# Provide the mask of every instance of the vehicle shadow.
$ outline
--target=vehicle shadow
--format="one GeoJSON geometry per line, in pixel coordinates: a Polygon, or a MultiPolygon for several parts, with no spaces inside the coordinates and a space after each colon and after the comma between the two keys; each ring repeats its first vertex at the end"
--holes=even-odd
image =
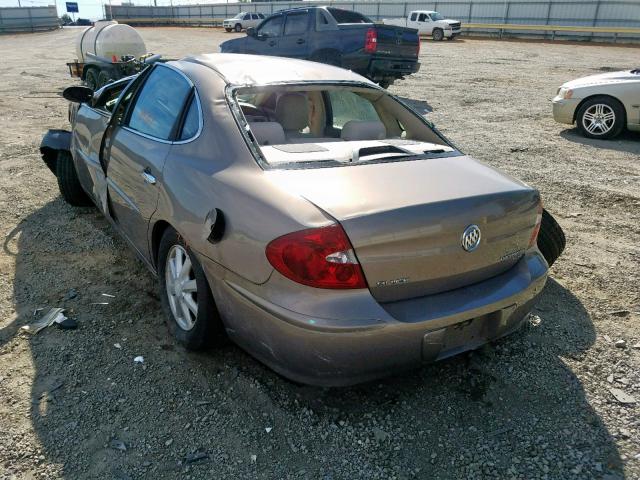
{"type": "MultiPolygon", "coordinates": [[[[36,434],[44,463],[59,469],[48,474],[57,478],[184,478],[185,472],[193,478],[366,478],[412,477],[423,478],[530,477],[531,472],[548,472],[548,478],[567,478],[573,468],[578,478],[599,478],[608,471],[622,479],[620,458],[615,441],[586,398],[582,386],[563,359],[580,360],[596,339],[591,317],[576,296],[551,279],[547,284],[536,311],[541,324],[527,327],[489,347],[392,378],[350,388],[322,389],[290,383],[232,345],[202,353],[185,352],[168,334],[156,292],[155,281],[115,235],[108,223],[93,209],[72,209],[57,198],[28,216],[3,241],[4,252],[16,260],[13,290],[16,318],[0,330],[0,350],[18,343],[30,350],[32,365],[16,364],[13,376],[31,380],[31,396],[26,419],[36,434]],[[19,327],[33,320],[33,309],[59,306],[79,321],[79,329],[66,331],[51,326],[33,337],[19,332],[19,327]],[[204,453],[201,461],[189,463],[192,452],[204,453]],[[134,363],[135,356],[144,356],[144,363],[134,363]]],[[[24,457],[17,454],[4,464],[7,472],[24,473],[24,457]]]]}
{"type": "Polygon", "coordinates": [[[576,128],[564,129],[560,134],[563,138],[571,142],[589,146],[596,148],[636,154],[640,155],[640,132],[633,132],[626,130],[619,136],[611,140],[602,140],[586,138],[580,134],[576,128]]]}

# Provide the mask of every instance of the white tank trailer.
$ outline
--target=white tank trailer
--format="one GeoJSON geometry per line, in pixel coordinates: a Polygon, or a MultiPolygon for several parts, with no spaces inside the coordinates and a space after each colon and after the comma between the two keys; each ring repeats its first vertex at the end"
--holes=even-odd
{"type": "Polygon", "coordinates": [[[141,57],[147,53],[145,44],[139,33],[131,26],[124,24],[120,24],[114,20],[109,21],[98,21],[91,27],[87,29],[78,36],[76,42],[76,50],[78,61],[83,63],[87,63],[86,52],[114,62],[119,61],[121,57],[126,56],[141,57]]]}
{"type": "Polygon", "coordinates": [[[76,61],[67,64],[72,77],[80,77],[86,85],[95,90],[112,81],[139,72],[147,65],[160,59],[160,55],[148,55],[144,41],[139,33],[131,25],[121,24],[114,20],[97,21],[93,26],[80,33],[76,40],[76,61]]]}

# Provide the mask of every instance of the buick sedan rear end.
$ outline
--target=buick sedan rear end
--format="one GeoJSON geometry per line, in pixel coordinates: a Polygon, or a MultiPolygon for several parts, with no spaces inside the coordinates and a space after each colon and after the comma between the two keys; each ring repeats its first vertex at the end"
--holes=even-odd
{"type": "Polygon", "coordinates": [[[156,66],[126,87],[101,127],[93,110],[100,104],[81,105],[74,117],[73,161],[81,186],[158,276],[170,329],[187,347],[198,348],[221,328],[241,347],[280,373],[299,382],[321,385],[346,385],[372,379],[469,350],[514,331],[522,324],[545,284],[548,265],[536,244],[543,212],[538,191],[461,153],[419,114],[365,78],[338,68],[297,60],[220,54],[195,57],[156,66]],[[173,124],[144,133],[145,123],[171,112],[170,103],[185,105],[173,124]],[[184,80],[184,102],[179,102],[179,78],[184,80]],[[101,144],[109,145],[99,161],[94,160],[101,144]],[[168,136],[161,142],[146,145],[163,132],[168,136]],[[162,84],[175,76],[175,88],[162,84]]]}

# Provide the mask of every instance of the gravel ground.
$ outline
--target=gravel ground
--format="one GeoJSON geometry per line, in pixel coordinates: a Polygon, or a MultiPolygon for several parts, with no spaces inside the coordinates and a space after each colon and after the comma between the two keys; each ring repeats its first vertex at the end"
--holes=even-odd
{"type": "MultiPolygon", "coordinates": [[[[640,134],[626,134],[615,142],[588,141],[551,119],[549,100],[563,81],[588,74],[637,66],[638,48],[469,40],[422,44],[422,72],[391,88],[393,92],[434,111],[428,116],[463,150],[536,186],[566,231],[569,247],[556,265],[529,326],[491,346],[387,380],[345,389],[321,389],[296,385],[286,381],[232,345],[199,354],[185,352],[167,334],[153,279],[94,209],[72,209],[60,199],[54,178],[39,159],[38,146],[45,129],[67,127],[65,102],[56,95],[70,82],[64,62],[74,58],[74,28],[48,33],[0,37],[0,232],[4,244],[0,252],[0,479],[55,479],[291,478],[344,479],[363,478],[640,479],[640,404],[621,404],[610,391],[616,388],[640,401],[640,271],[640,134]],[[52,327],[31,338],[19,333],[19,327],[31,321],[36,308],[64,307],[79,323],[79,330],[65,331],[52,327]]],[[[234,36],[210,29],[140,29],[150,50],[172,56],[216,50],[222,40],[234,36]]]]}

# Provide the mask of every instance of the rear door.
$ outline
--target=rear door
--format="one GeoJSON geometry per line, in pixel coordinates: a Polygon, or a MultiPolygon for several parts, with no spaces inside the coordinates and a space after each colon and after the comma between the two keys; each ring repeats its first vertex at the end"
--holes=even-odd
{"type": "Polygon", "coordinates": [[[309,51],[309,42],[310,16],[308,11],[304,10],[294,12],[287,14],[285,19],[283,33],[280,39],[278,51],[279,55],[294,58],[307,58],[309,51]]]}
{"type": "Polygon", "coordinates": [[[150,257],[147,233],[149,220],[157,206],[159,185],[161,181],[164,162],[174,140],[183,113],[193,91],[193,85],[182,73],[165,64],[158,64],[151,71],[117,124],[105,134],[103,156],[107,165],[107,184],[112,218],[119,226],[122,232],[145,259],[150,257]]]}
{"type": "Polygon", "coordinates": [[[281,14],[270,17],[260,25],[256,32],[256,37],[247,37],[247,49],[248,53],[254,53],[266,55],[279,55],[278,50],[279,41],[281,37],[284,20],[284,16],[281,14]]]}

